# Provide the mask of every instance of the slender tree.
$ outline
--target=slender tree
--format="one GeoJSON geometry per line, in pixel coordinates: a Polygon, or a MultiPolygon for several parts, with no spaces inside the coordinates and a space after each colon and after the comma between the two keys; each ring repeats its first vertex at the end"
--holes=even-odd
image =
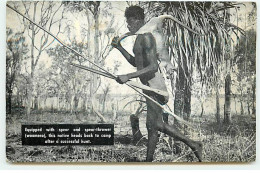
{"type": "MultiPolygon", "coordinates": [[[[53,2],[37,1],[22,1],[20,2],[9,2],[8,1],[9,5],[13,6],[20,11],[27,17],[33,20],[33,22],[37,23],[41,26],[45,27],[47,30],[52,31],[57,35],[60,33],[61,26],[61,22],[65,19],[64,14],[64,9],[62,3],[53,2]]],[[[44,32],[33,24],[27,21],[25,18],[20,19],[21,23],[31,42],[30,55],[30,63],[27,77],[28,85],[28,93],[27,98],[28,96],[27,103],[27,118],[29,118],[31,110],[33,99],[33,95],[35,92],[34,77],[35,79],[35,71],[39,62],[39,60],[42,54],[54,41],[48,34],[44,32]]]]}
{"type": "Polygon", "coordinates": [[[7,27],[6,33],[7,37],[6,42],[6,92],[7,100],[6,107],[7,113],[11,113],[12,105],[12,97],[15,84],[16,81],[21,69],[21,64],[22,60],[26,58],[26,55],[28,51],[28,47],[26,43],[25,44],[25,39],[23,35],[24,34],[20,32],[16,33],[13,33],[12,29],[8,28],[7,27]]]}
{"type": "MultiPolygon", "coordinates": [[[[229,37],[227,41],[227,43],[224,49],[226,69],[225,84],[225,95],[224,114],[224,121],[223,119],[224,124],[230,124],[232,120],[231,119],[231,81],[232,83],[231,74],[231,60],[233,57],[233,51],[232,47],[231,38],[229,37]]],[[[224,22],[230,23],[230,9],[227,9],[224,14],[224,22]]],[[[233,31],[228,28],[227,30],[229,35],[231,35],[233,31]]],[[[224,4],[225,9],[227,5],[228,4],[224,4]]]]}
{"type": "MultiPolygon", "coordinates": [[[[81,25],[84,37],[83,38],[83,42],[86,43],[86,49],[88,53],[86,54],[89,59],[99,65],[104,65],[104,61],[108,55],[111,50],[110,45],[111,39],[115,32],[115,30],[113,26],[114,22],[114,17],[110,11],[112,7],[110,2],[101,2],[81,1],[77,2],[75,1],[73,2],[64,2],[67,9],[73,13],[75,12],[83,14],[86,18],[87,23],[81,25]],[[107,27],[105,30],[100,28],[100,24],[105,22],[107,23],[107,27]],[[102,10],[100,9],[102,4],[102,10]],[[94,26],[94,31],[92,27],[92,26],[94,26]]],[[[101,80],[99,76],[95,74],[91,74],[91,82],[89,86],[90,87],[89,91],[90,97],[88,98],[94,98],[96,93],[99,88],[101,84],[101,80]]],[[[91,68],[97,68],[91,64],[85,64],[93,67],[91,68]]]]}
{"type": "MultiPolygon", "coordinates": [[[[248,98],[247,101],[248,107],[249,109],[252,105],[252,114],[255,114],[255,99],[256,77],[256,31],[255,29],[251,29],[245,32],[245,36],[240,39],[239,43],[236,47],[235,57],[234,62],[235,60],[234,66],[237,70],[236,76],[238,81],[233,84],[234,85],[235,85],[240,95],[241,113],[242,114],[244,114],[244,109],[242,113],[242,110],[243,104],[245,100],[245,96],[249,97],[248,98]]],[[[250,110],[247,112],[250,113],[250,110]]]]}
{"type": "MultiPolygon", "coordinates": [[[[71,112],[78,110],[79,102],[82,96],[85,97],[84,94],[85,89],[89,84],[91,74],[89,72],[83,71],[70,65],[71,61],[75,63],[80,64],[84,63],[84,60],[77,56],[76,56],[70,51],[66,49],[59,45],[53,48],[49,48],[47,52],[53,61],[50,71],[50,75],[49,81],[51,85],[49,86],[56,86],[52,89],[55,91],[55,96],[59,99],[67,100],[69,111],[71,112]]],[[[78,43],[74,40],[69,46],[76,50],[82,54],[84,54],[85,49],[83,43],[78,43]]]]}

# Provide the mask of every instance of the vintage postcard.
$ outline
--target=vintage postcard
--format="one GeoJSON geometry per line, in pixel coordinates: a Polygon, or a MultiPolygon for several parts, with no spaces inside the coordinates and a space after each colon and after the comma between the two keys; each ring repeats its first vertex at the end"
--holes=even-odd
{"type": "Polygon", "coordinates": [[[179,1],[29,1],[7,1],[6,6],[6,158],[8,162],[15,163],[33,162],[62,163],[87,163],[104,162],[108,163],[131,162],[251,162],[256,160],[256,29],[257,7],[255,2],[179,1]]]}

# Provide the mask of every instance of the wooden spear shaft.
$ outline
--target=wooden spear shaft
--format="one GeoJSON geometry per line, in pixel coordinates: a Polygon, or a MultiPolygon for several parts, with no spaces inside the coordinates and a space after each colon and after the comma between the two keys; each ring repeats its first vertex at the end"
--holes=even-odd
{"type": "MultiPolygon", "coordinates": [[[[140,94],[152,101],[166,112],[171,115],[175,117],[178,121],[182,122],[187,125],[194,128],[192,124],[182,119],[178,116],[170,111],[165,109],[165,107],[164,107],[152,98],[151,97],[147,95],[142,92],[141,92],[136,88],[152,91],[156,93],[164,96],[168,96],[168,93],[164,93],[163,91],[150,88],[150,87],[134,83],[133,81],[129,81],[126,83],[124,83],[133,89],[140,94]]],[[[114,77],[109,74],[91,68],[76,64],[72,63],[70,63],[70,65],[86,70],[103,76],[108,78],[115,79],[114,77]]]]}
{"type": "MultiPolygon", "coordinates": [[[[158,89],[152,88],[146,85],[143,85],[143,84],[132,81],[128,81],[125,83],[133,86],[133,87],[145,90],[154,92],[165,97],[169,97],[169,95],[167,91],[160,90],[158,89]]],[[[72,63],[69,64],[76,67],[77,67],[81,69],[89,71],[100,75],[105,77],[110,78],[115,80],[116,78],[109,74],[105,72],[101,71],[91,68],[81,65],[72,63]]]]}
{"type": "MultiPolygon", "coordinates": [[[[72,48],[68,46],[64,43],[57,37],[49,31],[44,28],[33,21],[29,18],[24,15],[14,8],[7,4],[6,5],[6,6],[14,11],[29,21],[33,24],[35,25],[50,35],[56,40],[63,46],[70,50],[79,56],[83,57],[85,59],[90,63],[107,73],[115,78],[118,77],[108,71],[104,69],[97,64],[89,60],[84,56],[77,51],[72,48]]],[[[194,128],[192,124],[190,122],[186,121],[175,114],[169,110],[167,110],[160,104],[152,98],[149,96],[141,92],[136,88],[130,84],[126,83],[124,83],[128,86],[133,89],[137,92],[153,102],[161,108],[166,112],[176,118],[176,120],[177,120],[193,128],[194,128]]]]}

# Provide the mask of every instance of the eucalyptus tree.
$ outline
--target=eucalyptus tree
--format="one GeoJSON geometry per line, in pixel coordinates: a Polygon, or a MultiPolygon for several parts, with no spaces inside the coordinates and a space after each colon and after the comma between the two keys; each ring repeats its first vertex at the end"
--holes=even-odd
{"type": "MultiPolygon", "coordinates": [[[[244,85],[247,90],[245,94],[247,95],[248,112],[250,115],[250,106],[252,109],[251,113],[255,116],[256,93],[256,27],[257,11],[256,4],[254,1],[247,5],[251,5],[251,11],[245,12],[244,17],[244,22],[242,25],[244,24],[245,34],[239,41],[239,43],[236,47],[235,57],[234,62],[238,69],[237,75],[238,79],[238,84],[240,84],[244,85]]],[[[241,23],[243,22],[242,20],[241,23]]]]}
{"type": "MultiPolygon", "coordinates": [[[[115,24],[114,15],[113,15],[111,2],[87,1],[73,1],[68,2],[63,2],[67,10],[72,14],[76,16],[80,16],[80,19],[76,17],[79,22],[80,20],[80,25],[82,38],[82,41],[85,45],[86,54],[85,54],[87,58],[96,64],[103,66],[106,58],[109,54],[112,49],[110,47],[111,39],[115,34],[115,26],[112,26],[115,24]],[[105,28],[101,26],[106,26],[105,28]]],[[[101,85],[102,82],[100,77],[96,74],[92,73],[90,77],[91,81],[89,85],[89,90],[90,94],[88,98],[91,99],[92,106],[91,110],[95,112],[98,116],[102,117],[98,110],[94,108],[94,100],[96,96],[97,91],[101,85]]],[[[97,68],[91,64],[86,62],[82,65],[87,65],[93,68],[97,68]]],[[[84,99],[87,100],[87,98],[84,99]]]]}
{"type": "Polygon", "coordinates": [[[15,82],[17,82],[17,75],[18,77],[21,70],[21,63],[26,57],[26,55],[29,50],[28,51],[28,46],[25,42],[25,37],[24,37],[22,32],[20,32],[14,33],[12,29],[8,28],[6,30],[6,37],[7,35],[6,42],[6,97],[6,109],[7,113],[11,113],[12,105],[12,99],[15,82]]]}
{"type": "MultiPolygon", "coordinates": [[[[73,14],[81,15],[81,21],[84,16],[86,19],[86,23],[82,22],[80,27],[84,36],[82,41],[86,44],[87,54],[86,56],[92,61],[100,65],[104,65],[104,61],[107,56],[111,50],[110,47],[110,42],[115,30],[113,26],[114,22],[114,17],[111,11],[112,7],[111,2],[89,1],[66,1],[68,2],[63,2],[68,10],[73,14]],[[106,29],[102,28],[102,23],[106,23],[106,29]],[[94,26],[94,31],[93,29],[94,26]]],[[[99,86],[98,82],[99,78],[96,74],[93,74],[92,84],[90,89],[92,92],[90,93],[95,93],[99,86]]]]}
{"type": "MultiPolygon", "coordinates": [[[[14,8],[19,11],[25,16],[29,18],[34,22],[52,32],[57,36],[61,31],[61,22],[65,19],[64,14],[64,10],[63,6],[61,2],[31,1],[11,1],[7,3],[14,8]]],[[[30,48],[30,63],[27,64],[28,73],[26,76],[28,83],[28,91],[27,111],[26,110],[28,119],[29,117],[32,103],[33,99],[33,95],[35,88],[34,84],[35,74],[35,69],[36,69],[43,52],[51,45],[54,41],[49,34],[43,31],[38,27],[24,18],[18,16],[20,20],[20,24],[23,29],[27,35],[26,37],[30,42],[31,47],[30,48]]]]}
{"type": "MultiPolygon", "coordinates": [[[[49,80],[49,85],[54,92],[54,96],[56,96],[58,101],[58,110],[60,107],[59,100],[62,100],[64,107],[67,107],[71,113],[78,108],[80,99],[85,100],[85,87],[89,86],[90,76],[90,72],[83,71],[70,65],[71,61],[80,64],[84,63],[83,58],[76,56],[70,50],[66,49],[59,45],[53,48],[49,48],[47,52],[52,59],[52,64],[50,68],[50,72],[48,82],[49,80]],[[68,105],[64,104],[65,101],[68,105]]],[[[84,43],[79,43],[73,40],[70,47],[82,54],[84,54],[84,43]]]]}
{"type": "Polygon", "coordinates": [[[256,31],[255,29],[251,29],[245,32],[245,37],[243,37],[239,40],[239,44],[237,45],[235,54],[234,63],[235,68],[237,69],[236,74],[237,79],[234,83],[237,89],[240,94],[239,101],[240,99],[241,111],[241,115],[243,115],[244,114],[243,103],[246,99],[247,100],[248,114],[253,113],[251,114],[255,114],[255,106],[256,74],[256,31]],[[251,106],[251,111],[250,109],[251,106]]]}

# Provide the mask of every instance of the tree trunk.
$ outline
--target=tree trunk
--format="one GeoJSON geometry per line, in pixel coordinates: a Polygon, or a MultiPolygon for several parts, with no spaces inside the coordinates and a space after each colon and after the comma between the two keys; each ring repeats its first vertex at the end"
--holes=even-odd
{"type": "Polygon", "coordinates": [[[253,99],[251,100],[253,100],[252,107],[252,114],[255,115],[255,111],[256,97],[256,92],[255,94],[256,90],[256,77],[254,77],[254,81],[252,85],[252,89],[253,95],[252,94],[253,99]]]}
{"type": "Polygon", "coordinates": [[[58,91],[57,96],[57,110],[59,113],[60,109],[60,91],[58,91]]]}
{"type": "Polygon", "coordinates": [[[106,101],[109,91],[109,87],[108,85],[104,92],[104,94],[103,98],[104,96],[103,101],[103,111],[102,111],[104,114],[106,107],[106,101]]]}
{"type": "Polygon", "coordinates": [[[70,113],[72,114],[73,113],[74,101],[74,96],[72,96],[70,102],[70,113]]]}
{"type": "Polygon", "coordinates": [[[5,99],[7,99],[6,102],[6,108],[7,114],[11,114],[12,104],[12,94],[11,83],[7,83],[6,86],[7,95],[6,93],[7,98],[5,99]]]}
{"type": "Polygon", "coordinates": [[[182,117],[186,120],[188,120],[190,116],[191,110],[191,92],[188,85],[188,82],[184,75],[184,71],[183,71],[180,66],[179,75],[176,81],[176,88],[174,106],[174,110],[175,114],[176,114],[182,117]]]}
{"type": "MultiPolygon", "coordinates": [[[[90,50],[91,49],[90,46],[90,38],[91,40],[90,36],[91,30],[91,26],[92,26],[90,22],[90,17],[88,11],[86,11],[87,20],[88,24],[87,39],[87,49],[90,50]]],[[[86,52],[88,57],[92,54],[90,53],[92,52],[88,51],[86,52]]]]}
{"type": "Polygon", "coordinates": [[[104,113],[105,112],[106,102],[107,101],[103,100],[102,112],[104,113]]]}
{"type": "Polygon", "coordinates": [[[250,88],[247,88],[247,107],[248,115],[250,115],[250,101],[251,97],[250,92],[250,88]]]}
{"type": "Polygon", "coordinates": [[[32,96],[33,98],[32,92],[33,86],[32,77],[29,77],[31,78],[27,81],[29,81],[28,86],[28,96],[27,101],[26,112],[27,118],[29,121],[31,112],[32,100],[32,96]]]}
{"type": "Polygon", "coordinates": [[[78,110],[78,107],[79,99],[76,95],[74,98],[74,112],[78,110]]]}
{"type": "MultiPolygon", "coordinates": [[[[191,104],[190,106],[191,100],[191,92],[189,88],[187,78],[185,78],[184,71],[181,67],[180,63],[179,66],[179,76],[177,77],[176,84],[176,88],[174,104],[174,113],[179,116],[185,118],[183,119],[188,120],[190,116],[191,110],[191,104]]],[[[175,152],[177,154],[181,152],[180,141],[175,140],[174,142],[175,152]]],[[[180,126],[179,125],[177,121],[173,121],[176,126],[180,126]]],[[[184,129],[184,133],[186,133],[185,131],[185,127],[184,129]]],[[[189,75],[191,75],[190,73],[189,75]]]]}
{"type": "MultiPolygon", "coordinates": [[[[32,23],[31,26],[32,33],[31,40],[32,38],[31,50],[31,74],[30,74],[28,86],[29,88],[27,104],[27,114],[26,112],[28,120],[30,119],[30,116],[33,96],[34,86],[33,87],[34,73],[35,68],[34,59],[34,53],[35,39],[35,35],[36,35],[35,31],[35,27],[32,23]]],[[[33,20],[35,23],[36,11],[36,7],[38,2],[35,2],[34,5],[33,20]]]]}
{"type": "Polygon", "coordinates": [[[244,111],[243,100],[243,96],[241,96],[240,101],[240,107],[241,105],[240,111],[240,115],[244,115],[244,111]]]}
{"type": "Polygon", "coordinates": [[[220,124],[220,108],[219,93],[219,88],[217,87],[219,87],[217,83],[216,92],[216,116],[215,114],[216,118],[216,121],[219,126],[220,124]]]}
{"type": "Polygon", "coordinates": [[[224,124],[230,124],[231,122],[231,77],[229,73],[228,73],[225,80],[225,102],[224,117],[224,124]]]}
{"type": "Polygon", "coordinates": [[[204,113],[204,104],[202,100],[201,103],[201,112],[200,117],[202,117],[204,113]]]}
{"type": "Polygon", "coordinates": [[[237,98],[236,97],[238,96],[234,96],[234,102],[235,106],[236,116],[238,114],[237,111],[237,98]]]}
{"type": "MultiPolygon", "coordinates": [[[[99,15],[100,11],[99,10],[100,2],[95,2],[94,7],[94,14],[93,12],[94,18],[94,27],[95,31],[94,38],[94,54],[93,59],[94,57],[94,62],[97,64],[99,64],[99,15]]],[[[98,78],[97,74],[92,74],[93,77],[91,91],[91,98],[94,97],[95,93],[97,92],[98,86],[98,78]]],[[[93,108],[95,108],[93,104],[92,106],[92,113],[94,112],[93,108]]]]}
{"type": "Polygon", "coordinates": [[[250,109],[250,102],[248,100],[247,105],[248,111],[248,115],[250,115],[251,114],[250,109]]]}
{"type": "MultiPolygon", "coordinates": [[[[94,9],[95,10],[94,15],[94,22],[95,20],[94,26],[95,30],[94,39],[94,62],[98,64],[99,64],[99,12],[100,14],[99,9],[99,2],[96,2],[94,9]]],[[[96,74],[92,75],[94,76],[93,83],[93,89],[96,90],[97,88],[97,76],[96,74]]]]}
{"type": "MultiPolygon", "coordinates": [[[[226,46],[224,53],[226,62],[226,69],[225,86],[225,98],[224,115],[224,124],[228,124],[227,125],[231,123],[231,77],[230,73],[231,69],[231,58],[233,55],[233,51],[231,39],[230,37],[229,39],[226,46]]],[[[230,22],[230,15],[226,15],[225,17],[227,22],[230,22]]],[[[226,14],[230,14],[230,10],[228,9],[226,14]]],[[[231,35],[231,33],[228,34],[231,35]]]]}
{"type": "Polygon", "coordinates": [[[39,107],[38,102],[38,96],[36,96],[34,100],[34,110],[38,110],[39,107]]]}
{"type": "Polygon", "coordinates": [[[112,103],[112,107],[113,117],[114,122],[115,121],[117,117],[117,113],[116,104],[114,103],[112,103]]]}
{"type": "Polygon", "coordinates": [[[83,98],[82,105],[82,111],[83,113],[86,112],[86,111],[87,106],[86,108],[87,101],[86,103],[87,97],[86,99],[85,93],[83,98]]]}
{"type": "Polygon", "coordinates": [[[7,97],[8,95],[7,100],[6,108],[7,114],[11,114],[12,106],[12,91],[9,91],[7,97]]]}

